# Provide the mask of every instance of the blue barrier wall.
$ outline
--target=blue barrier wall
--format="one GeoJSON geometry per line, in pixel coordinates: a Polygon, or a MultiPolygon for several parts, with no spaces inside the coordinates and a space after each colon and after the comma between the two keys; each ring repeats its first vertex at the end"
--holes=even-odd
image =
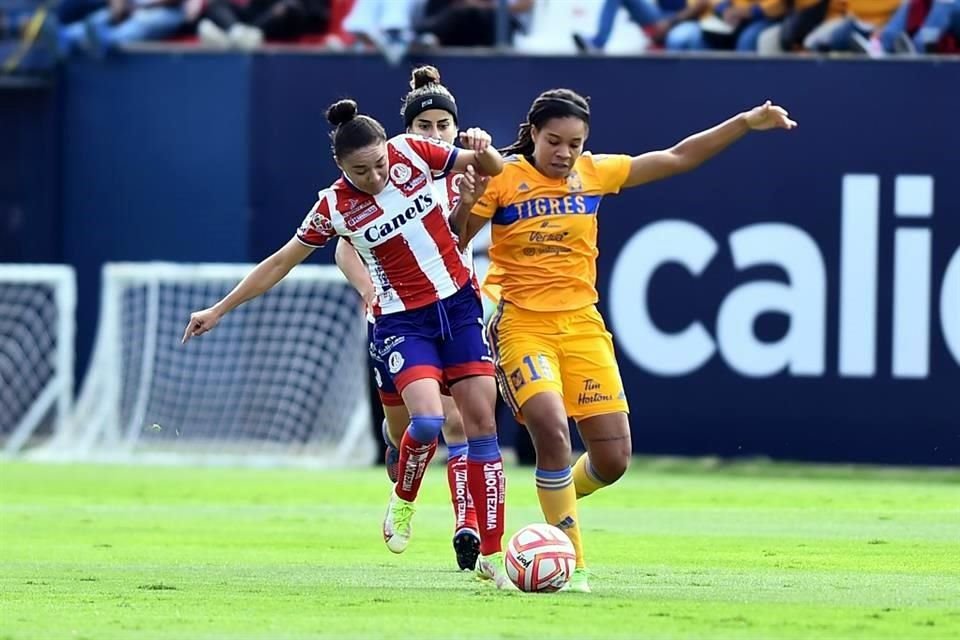
{"type": "Polygon", "coordinates": [[[100,267],[105,261],[130,260],[220,261],[242,262],[249,259],[250,210],[248,197],[250,138],[250,58],[239,56],[148,55],[117,58],[106,64],[79,60],[64,69],[62,86],[66,101],[63,111],[63,257],[78,269],[78,367],[81,371],[92,343],[97,314],[100,267]]]}
{"type": "MultiPolygon", "coordinates": [[[[692,174],[609,198],[601,211],[600,287],[603,312],[616,336],[638,452],[772,456],[788,458],[954,464],[960,459],[960,417],[954,397],[960,386],[960,192],[955,156],[960,138],[954,115],[960,111],[960,63],[787,60],[434,58],[461,105],[461,125],[484,125],[502,144],[511,140],[533,97],[545,88],[568,85],[594,98],[590,150],[635,153],[664,146],[770,96],[789,108],[800,129],[752,136],[692,174]]],[[[105,65],[80,62],[68,68],[64,78],[62,198],[64,257],[81,271],[81,342],[89,345],[96,305],[96,281],[100,262],[119,259],[259,260],[290,237],[316,193],[335,177],[322,110],[334,99],[348,94],[395,132],[409,68],[390,68],[377,58],[276,54],[249,57],[221,55],[145,55],[125,57],[105,65]]]]}
{"type": "Polygon", "coordinates": [[[59,126],[56,87],[46,81],[17,78],[0,78],[0,261],[37,262],[57,262],[62,261],[59,207],[59,126]]]}

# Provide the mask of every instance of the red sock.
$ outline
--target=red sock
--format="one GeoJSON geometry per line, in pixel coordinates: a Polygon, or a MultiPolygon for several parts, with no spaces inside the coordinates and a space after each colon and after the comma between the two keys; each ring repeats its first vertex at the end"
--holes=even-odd
{"type": "Polygon", "coordinates": [[[502,539],[504,531],[504,508],[506,480],[503,470],[502,457],[492,461],[483,462],[468,460],[468,470],[467,479],[477,518],[481,543],[480,552],[485,556],[502,551],[502,539]]]}
{"type": "Polygon", "coordinates": [[[455,518],[454,532],[467,528],[474,531],[478,531],[476,511],[468,489],[467,478],[467,466],[466,453],[447,459],[447,475],[455,518]]]}
{"type": "Polygon", "coordinates": [[[395,489],[398,497],[411,502],[415,500],[427,467],[437,448],[437,440],[427,443],[420,442],[412,437],[408,428],[404,434],[399,446],[398,479],[395,489]]]}

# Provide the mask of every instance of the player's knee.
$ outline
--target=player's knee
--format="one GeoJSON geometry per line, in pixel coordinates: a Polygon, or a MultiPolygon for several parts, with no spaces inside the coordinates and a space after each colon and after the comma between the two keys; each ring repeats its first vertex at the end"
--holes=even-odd
{"type": "Polygon", "coordinates": [[[471,401],[461,406],[459,418],[460,430],[467,439],[492,435],[497,433],[494,410],[493,406],[485,402],[471,401]]]}
{"type": "Polygon", "coordinates": [[[570,433],[566,421],[552,420],[531,423],[528,419],[527,424],[536,453],[538,464],[562,465],[569,463],[572,449],[570,439],[570,433]]]}
{"type": "Polygon", "coordinates": [[[426,443],[433,442],[439,435],[444,419],[440,416],[430,416],[412,415],[408,431],[411,437],[420,442],[426,443]]]}
{"type": "Polygon", "coordinates": [[[492,412],[484,412],[477,415],[471,416],[469,428],[465,419],[460,431],[470,438],[483,437],[497,434],[496,422],[492,412]]]}
{"type": "Polygon", "coordinates": [[[632,443],[628,434],[626,438],[608,441],[604,447],[592,447],[590,454],[590,460],[594,470],[601,480],[607,484],[612,484],[624,475],[630,464],[632,457],[632,443]]]}
{"type": "Polygon", "coordinates": [[[611,451],[605,455],[596,456],[592,455],[590,461],[594,471],[600,480],[607,484],[613,484],[625,474],[629,466],[631,459],[629,451],[615,450],[617,451],[611,451]]]}

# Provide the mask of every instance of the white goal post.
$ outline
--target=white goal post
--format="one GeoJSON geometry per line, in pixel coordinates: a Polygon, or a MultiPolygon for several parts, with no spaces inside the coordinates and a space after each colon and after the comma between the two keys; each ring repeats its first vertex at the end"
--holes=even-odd
{"type": "Polygon", "coordinates": [[[1,264],[0,269],[0,440],[4,456],[16,454],[37,434],[51,435],[61,432],[65,427],[71,406],[73,387],[76,280],[74,271],[70,266],[41,264],[1,264]]]}
{"type": "Polygon", "coordinates": [[[368,398],[366,329],[359,297],[334,266],[300,265],[268,293],[241,306],[223,318],[215,329],[182,345],[181,338],[191,312],[210,306],[232,289],[254,266],[246,264],[110,263],[103,268],[99,321],[93,354],[65,437],[47,449],[46,456],[101,460],[196,464],[280,465],[333,466],[371,464],[375,452],[368,398]]]}

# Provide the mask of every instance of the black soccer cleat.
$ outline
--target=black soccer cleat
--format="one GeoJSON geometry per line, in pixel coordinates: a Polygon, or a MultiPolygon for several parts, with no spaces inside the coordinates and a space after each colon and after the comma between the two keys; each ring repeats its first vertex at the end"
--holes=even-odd
{"type": "Polygon", "coordinates": [[[480,540],[478,534],[471,529],[464,528],[457,531],[453,539],[453,546],[455,551],[457,563],[460,570],[474,570],[480,553],[480,540]]]}

